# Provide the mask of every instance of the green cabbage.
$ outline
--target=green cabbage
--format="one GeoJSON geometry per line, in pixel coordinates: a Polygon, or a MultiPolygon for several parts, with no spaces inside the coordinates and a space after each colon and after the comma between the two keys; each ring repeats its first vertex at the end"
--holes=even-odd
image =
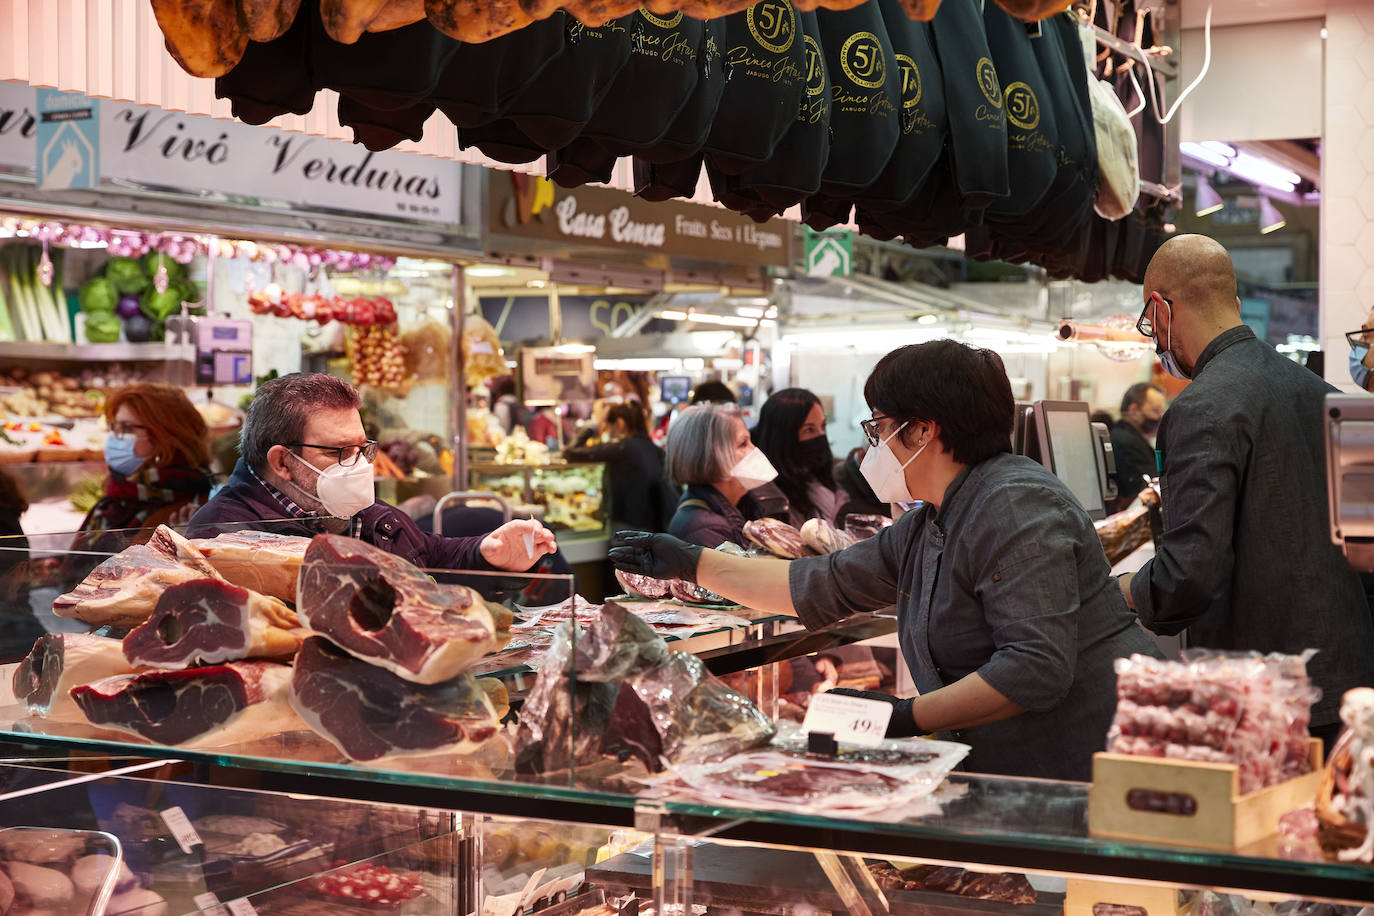
{"type": "Polygon", "coordinates": [[[160,263],[164,266],[170,281],[175,282],[186,279],[187,271],[185,266],[168,255],[153,251],[144,255],[142,262],[145,273],[150,280],[155,277],[160,263]]]}
{"type": "Polygon", "coordinates": [[[90,313],[110,313],[112,317],[120,295],[119,291],[114,283],[110,279],[103,277],[97,277],[91,279],[80,288],[78,295],[78,301],[83,312],[90,313]]]}
{"type": "Polygon", "coordinates": [[[139,294],[149,285],[149,277],[141,263],[133,258],[116,257],[110,259],[107,263],[105,273],[106,278],[112,282],[120,294],[139,294]]]}
{"type": "Polygon", "coordinates": [[[179,313],[183,299],[184,291],[180,284],[174,283],[163,293],[159,293],[151,286],[143,295],[139,304],[143,314],[157,322],[161,322],[168,316],[179,313]]]}
{"type": "Polygon", "coordinates": [[[104,343],[117,342],[120,336],[121,322],[112,312],[96,311],[87,314],[85,325],[87,339],[93,343],[104,343]]]}

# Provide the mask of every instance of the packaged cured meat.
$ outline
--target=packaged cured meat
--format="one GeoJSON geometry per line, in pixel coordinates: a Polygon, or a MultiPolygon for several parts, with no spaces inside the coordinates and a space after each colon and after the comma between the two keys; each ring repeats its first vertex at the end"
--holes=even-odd
{"type": "MultiPolygon", "coordinates": [[[[70,876],[78,892],[87,896],[93,895],[106,881],[116,862],[115,858],[105,853],[99,853],[78,858],[72,868],[70,876]]],[[[115,886],[116,890],[122,892],[138,886],[138,878],[121,859],[118,863],[118,875],[115,886]]]]}
{"type": "Polygon", "coordinates": [[[731,603],[721,596],[699,585],[683,580],[674,579],[669,581],[669,589],[672,596],[684,602],[691,604],[704,604],[723,605],[731,603]]]}
{"type": "Polygon", "coordinates": [[[448,752],[465,753],[498,734],[499,722],[486,693],[470,675],[461,675],[437,684],[417,684],[346,653],[321,636],[307,638],[297,657],[290,687],[290,703],[310,728],[331,742],[349,759],[367,761],[390,755],[448,752]]]}
{"type": "Polygon", "coordinates": [[[813,518],[806,521],[800,529],[801,536],[807,547],[816,553],[822,555],[841,550],[852,545],[853,541],[846,533],[838,530],[827,519],[813,518]]]}
{"type": "Polygon", "coordinates": [[[91,724],[130,733],[161,744],[192,746],[220,746],[253,740],[286,731],[305,728],[285,699],[292,671],[289,666],[260,661],[236,661],[214,666],[177,671],[152,671],[114,676],[73,688],[70,694],[91,724]]]}
{"type": "Polygon", "coordinates": [[[171,586],[162,593],[149,619],[129,633],[123,641],[123,652],[133,667],[176,669],[248,658],[289,660],[296,652],[304,636],[295,613],[279,601],[220,580],[200,579],[171,586]]]}
{"type": "Polygon", "coordinates": [[[753,705],[708,673],[697,657],[671,651],[646,623],[618,603],[608,602],[588,629],[577,633],[575,649],[571,622],[560,625],[525,704],[516,740],[517,769],[540,772],[590,763],[602,755],[639,758],[650,771],[659,769],[661,757],[673,762],[695,760],[762,744],[772,736],[772,725],[753,705]]]}
{"type": "Polygon", "coordinates": [[[770,518],[764,518],[745,522],[743,528],[745,536],[774,555],[786,559],[794,559],[808,555],[809,551],[799,531],[786,523],[770,518]]]}
{"type": "Polygon", "coordinates": [[[1136,655],[1116,661],[1118,707],[1107,738],[1107,749],[1114,753],[1235,764],[1239,767],[1242,794],[1309,772],[1307,737],[1311,703],[1321,695],[1308,679],[1305,664],[1312,651],[1299,655],[1234,653],[1188,650],[1179,663],[1136,655]]]}
{"type": "Polygon", "coordinates": [[[38,715],[56,719],[82,719],[82,714],[68,693],[72,687],[114,675],[130,673],[133,669],[124,654],[120,640],[85,634],[45,634],[36,641],[32,649],[15,670],[12,683],[15,696],[38,715]]]}
{"type": "Polygon", "coordinates": [[[189,543],[198,550],[223,578],[235,585],[292,603],[296,602],[296,589],[300,566],[310,542],[309,538],[252,530],[223,533],[213,538],[191,539],[189,543]]]}
{"type": "Polygon", "coordinates": [[[323,896],[352,904],[361,904],[390,908],[395,907],[424,893],[424,882],[418,875],[394,872],[384,865],[370,864],[361,864],[332,871],[313,879],[310,884],[323,896]]]}
{"type": "Polygon", "coordinates": [[[662,580],[623,571],[617,568],[613,572],[621,585],[630,595],[638,595],[649,598],[664,598],[670,596],[669,584],[666,580],[662,580]]]}
{"type": "Polygon", "coordinates": [[[488,607],[476,592],[459,585],[440,585],[420,569],[382,549],[353,538],[324,534],[315,536],[306,552],[300,575],[298,610],[302,623],[357,658],[418,684],[437,684],[452,679],[496,647],[496,627],[488,607]]]}

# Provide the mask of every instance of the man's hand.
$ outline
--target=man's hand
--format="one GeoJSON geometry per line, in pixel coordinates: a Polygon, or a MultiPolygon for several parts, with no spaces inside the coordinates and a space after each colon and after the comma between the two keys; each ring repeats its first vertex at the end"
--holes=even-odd
{"type": "Polygon", "coordinates": [[[914,737],[925,733],[916,724],[913,712],[914,698],[900,699],[884,693],[846,688],[836,688],[827,692],[838,695],[885,702],[894,707],[884,736],[888,738],[899,738],[914,737]]]}
{"type": "Polygon", "coordinates": [[[1134,573],[1125,573],[1116,578],[1118,582],[1127,606],[1133,611],[1135,610],[1134,600],[1131,589],[1131,583],[1134,573]]]}
{"type": "Polygon", "coordinates": [[[525,571],[530,569],[540,557],[554,552],[558,549],[554,535],[536,520],[516,519],[502,525],[483,539],[479,548],[482,557],[495,568],[510,571],[525,571]]]}
{"type": "Polygon", "coordinates": [[[699,558],[703,548],[686,542],[667,534],[654,534],[637,531],[621,531],[614,536],[609,556],[615,567],[624,571],[657,579],[678,579],[696,583],[699,558]]]}

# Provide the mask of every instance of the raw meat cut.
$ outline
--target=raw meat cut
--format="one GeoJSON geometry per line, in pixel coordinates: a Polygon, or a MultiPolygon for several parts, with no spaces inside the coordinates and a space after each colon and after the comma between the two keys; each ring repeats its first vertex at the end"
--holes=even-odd
{"type": "Polygon", "coordinates": [[[788,524],[771,518],[764,518],[744,522],[743,531],[747,538],[777,556],[786,559],[794,559],[809,555],[809,551],[799,531],[788,524]]]}
{"type": "Polygon", "coordinates": [[[290,660],[304,636],[295,613],[280,601],[216,579],[201,579],[170,586],[162,593],[150,618],[127,635],[123,642],[124,654],[132,666],[175,669],[247,658],[290,660]]]}
{"type": "Polygon", "coordinates": [[[959,892],[962,897],[991,900],[1011,903],[1036,903],[1036,893],[1024,874],[1013,873],[971,873],[959,892]]]}
{"type": "Polygon", "coordinates": [[[57,719],[73,718],[79,721],[83,716],[68,694],[72,687],[114,675],[128,673],[133,670],[125,656],[120,640],[85,634],[45,634],[36,641],[30,652],[15,670],[12,683],[15,696],[33,711],[45,717],[57,719]]]}
{"type": "Polygon", "coordinates": [[[0,914],[8,914],[15,899],[16,893],[14,887],[5,872],[0,871],[0,914]]]}
{"type": "Polygon", "coordinates": [[[12,883],[18,899],[34,909],[55,908],[59,913],[71,901],[75,893],[74,885],[68,877],[56,869],[20,862],[5,862],[5,868],[12,883]]]}
{"type": "Polygon", "coordinates": [[[971,876],[967,871],[961,868],[947,866],[937,868],[925,877],[921,882],[924,889],[958,894],[971,876]]]}
{"type": "Polygon", "coordinates": [[[669,596],[669,583],[665,580],[661,580],[646,576],[615,569],[614,574],[622,586],[632,595],[638,595],[649,598],[665,598],[669,596]]]}
{"type": "Polygon", "coordinates": [[[162,591],[171,585],[200,578],[220,578],[213,568],[190,542],[166,526],[159,526],[147,544],[130,547],[104,561],[70,592],[58,597],[53,604],[53,612],[59,616],[79,619],[94,625],[133,627],[144,621],[151,614],[162,591]]]}
{"type": "Polygon", "coordinates": [[[153,671],[110,677],[72,690],[72,697],[92,724],[135,734],[155,742],[170,745],[220,746],[267,736],[278,732],[303,728],[286,700],[291,674],[290,666],[262,661],[236,661],[214,666],[177,671],[153,671]]]}
{"type": "Polygon", "coordinates": [[[841,550],[852,545],[853,541],[846,533],[838,530],[827,520],[820,518],[813,518],[806,521],[799,531],[805,544],[816,553],[822,555],[841,550]]]}
{"type": "Polygon", "coordinates": [[[312,884],[316,890],[327,897],[333,897],[353,903],[360,902],[379,907],[395,907],[424,893],[425,883],[418,875],[407,873],[397,873],[383,865],[364,864],[329,872],[312,880],[312,884]]]}
{"type": "Polygon", "coordinates": [[[300,574],[298,611],[303,624],[359,659],[419,684],[448,682],[496,646],[495,624],[485,603],[475,591],[458,585],[439,585],[415,566],[379,548],[353,538],[324,534],[315,536],[307,550],[300,574]]]}
{"type": "Polygon", "coordinates": [[[686,603],[705,604],[730,604],[727,600],[711,591],[694,583],[676,579],[669,581],[669,586],[672,596],[686,603]]]}
{"type": "Polygon", "coordinates": [[[348,759],[373,760],[388,755],[449,751],[462,754],[499,733],[499,723],[487,695],[472,676],[460,675],[442,683],[418,685],[341,651],[324,638],[316,636],[306,639],[297,657],[290,689],[290,702],[309,727],[335,745],[348,759]]]}
{"type": "Polygon", "coordinates": [[[292,603],[296,602],[299,570],[310,542],[309,538],[252,530],[222,533],[214,538],[192,539],[189,543],[201,553],[224,579],[235,585],[292,603]]]}

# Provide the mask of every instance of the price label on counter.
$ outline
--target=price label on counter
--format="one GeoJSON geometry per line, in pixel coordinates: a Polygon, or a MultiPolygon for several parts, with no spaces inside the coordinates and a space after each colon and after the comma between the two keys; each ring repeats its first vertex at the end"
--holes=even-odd
{"type": "Polygon", "coordinates": [[[806,732],[831,733],[837,742],[867,747],[877,746],[883,739],[894,707],[887,702],[829,693],[822,693],[812,696],[802,728],[806,732]]]}
{"type": "Polygon", "coordinates": [[[183,852],[189,854],[195,846],[202,845],[202,841],[195,829],[183,811],[178,805],[161,811],[161,816],[167,826],[183,852]]]}
{"type": "Polygon", "coordinates": [[[227,908],[232,916],[257,916],[257,912],[249,901],[245,898],[238,898],[227,904],[227,908]]]}
{"type": "Polygon", "coordinates": [[[219,898],[212,892],[208,891],[197,895],[192,898],[196,906],[202,910],[205,916],[226,916],[226,912],[220,902],[219,898]]]}

